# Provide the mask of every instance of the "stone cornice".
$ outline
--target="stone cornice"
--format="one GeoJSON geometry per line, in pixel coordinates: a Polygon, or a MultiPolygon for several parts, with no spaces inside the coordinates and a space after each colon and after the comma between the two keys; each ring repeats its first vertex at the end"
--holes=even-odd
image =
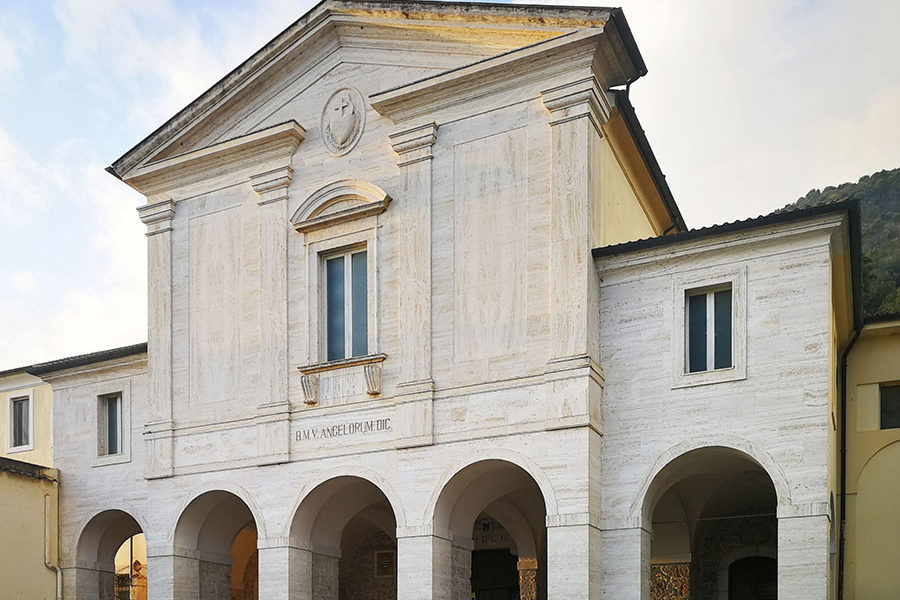
{"type": "Polygon", "coordinates": [[[369,182],[361,180],[342,180],[327,185],[315,192],[301,204],[290,220],[296,230],[303,233],[349,221],[383,213],[391,202],[391,197],[377,186],[369,182]],[[336,210],[334,208],[341,201],[349,201],[350,206],[344,205],[336,210]]]}
{"type": "Polygon", "coordinates": [[[220,176],[227,176],[249,168],[259,170],[260,167],[269,170],[290,165],[291,157],[298,146],[305,138],[306,130],[293,120],[206,147],[144,165],[134,170],[126,182],[148,196],[193,183],[220,176]]]}
{"type": "Polygon", "coordinates": [[[436,140],[438,126],[432,122],[427,124],[395,133],[389,136],[393,149],[399,156],[398,166],[402,167],[422,161],[432,159],[432,148],[436,140]]]}
{"type": "Polygon", "coordinates": [[[596,77],[592,76],[566,84],[542,91],[541,94],[544,105],[551,115],[550,126],[557,125],[580,118],[588,118],[599,134],[601,125],[609,119],[611,106],[596,77]]]}
{"type": "Polygon", "coordinates": [[[281,167],[258,174],[250,177],[251,186],[260,197],[256,205],[261,206],[268,204],[288,199],[288,189],[292,180],[293,170],[289,164],[281,167]]]}
{"type": "Polygon", "coordinates": [[[141,220],[148,228],[147,235],[149,236],[165,232],[166,231],[171,231],[172,221],[175,214],[175,202],[170,199],[162,201],[148,204],[138,208],[138,213],[141,220]]]}
{"type": "Polygon", "coordinates": [[[413,121],[446,108],[487,97],[500,95],[505,92],[522,90],[526,94],[536,85],[553,75],[581,69],[587,73],[596,68],[598,49],[604,39],[604,30],[600,28],[589,28],[570,33],[406,85],[370,95],[371,106],[381,114],[389,117],[396,123],[413,121]]]}

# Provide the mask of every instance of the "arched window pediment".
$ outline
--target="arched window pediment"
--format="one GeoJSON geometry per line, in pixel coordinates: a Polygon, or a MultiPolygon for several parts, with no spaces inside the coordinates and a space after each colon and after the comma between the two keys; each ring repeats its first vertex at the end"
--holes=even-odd
{"type": "Polygon", "coordinates": [[[391,200],[390,196],[376,185],[364,180],[347,179],[331,183],[321,188],[309,196],[300,206],[291,218],[291,223],[298,232],[305,233],[345,222],[383,213],[387,208],[391,200]]]}

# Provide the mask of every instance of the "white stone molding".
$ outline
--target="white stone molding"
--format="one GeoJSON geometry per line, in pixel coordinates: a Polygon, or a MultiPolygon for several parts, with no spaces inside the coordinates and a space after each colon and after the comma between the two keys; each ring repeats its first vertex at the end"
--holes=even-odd
{"type": "Polygon", "coordinates": [[[262,206],[270,203],[288,199],[288,189],[291,183],[293,174],[293,168],[289,165],[285,165],[250,177],[251,185],[255,192],[261,196],[256,205],[262,206]]]}
{"type": "Polygon", "coordinates": [[[172,230],[172,224],[175,214],[175,202],[170,199],[148,204],[138,208],[138,213],[141,220],[148,228],[146,235],[151,236],[166,232],[172,230]]]}
{"type": "Polygon", "coordinates": [[[326,185],[309,196],[299,207],[290,220],[297,232],[306,233],[349,221],[382,214],[391,202],[391,197],[377,186],[364,180],[348,179],[326,185]]]}
{"type": "Polygon", "coordinates": [[[611,110],[611,106],[596,77],[592,76],[549,89],[541,92],[542,100],[545,107],[550,113],[551,117],[550,124],[552,126],[576,119],[588,118],[596,131],[600,134],[601,125],[608,120],[611,110]]]}
{"type": "Polygon", "coordinates": [[[389,137],[393,149],[399,156],[398,167],[405,167],[421,161],[427,161],[433,159],[432,148],[436,140],[438,125],[433,122],[392,134],[389,137]]]}

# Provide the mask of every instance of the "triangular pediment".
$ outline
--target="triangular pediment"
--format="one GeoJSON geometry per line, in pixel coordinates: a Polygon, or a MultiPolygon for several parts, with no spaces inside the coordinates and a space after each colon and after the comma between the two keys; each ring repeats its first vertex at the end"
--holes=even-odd
{"type": "MultiPolygon", "coordinates": [[[[318,85],[333,85],[343,69],[369,69],[371,81],[381,80],[378,68],[393,69],[395,79],[407,84],[580,29],[603,26],[613,17],[623,20],[619,11],[611,9],[424,2],[390,2],[347,0],[325,0],[310,11],[166,123],[112,164],[109,171],[128,182],[132,174],[145,166],[255,132],[296,117],[282,109],[304,92],[318,85]],[[401,68],[409,72],[402,76],[395,72],[401,68]]],[[[319,123],[299,122],[306,130],[316,127],[319,123]]],[[[637,54],[635,68],[644,69],[637,54]]],[[[625,38],[631,40],[625,24],[625,38]]]]}

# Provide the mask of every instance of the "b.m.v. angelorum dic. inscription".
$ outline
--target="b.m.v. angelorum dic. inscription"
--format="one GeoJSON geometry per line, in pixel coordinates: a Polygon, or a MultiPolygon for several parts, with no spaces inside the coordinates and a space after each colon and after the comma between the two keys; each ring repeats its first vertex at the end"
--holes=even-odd
{"type": "Polygon", "coordinates": [[[303,429],[296,431],[295,437],[296,441],[316,440],[355,435],[362,435],[391,430],[391,418],[376,419],[350,422],[326,426],[303,429]]]}

